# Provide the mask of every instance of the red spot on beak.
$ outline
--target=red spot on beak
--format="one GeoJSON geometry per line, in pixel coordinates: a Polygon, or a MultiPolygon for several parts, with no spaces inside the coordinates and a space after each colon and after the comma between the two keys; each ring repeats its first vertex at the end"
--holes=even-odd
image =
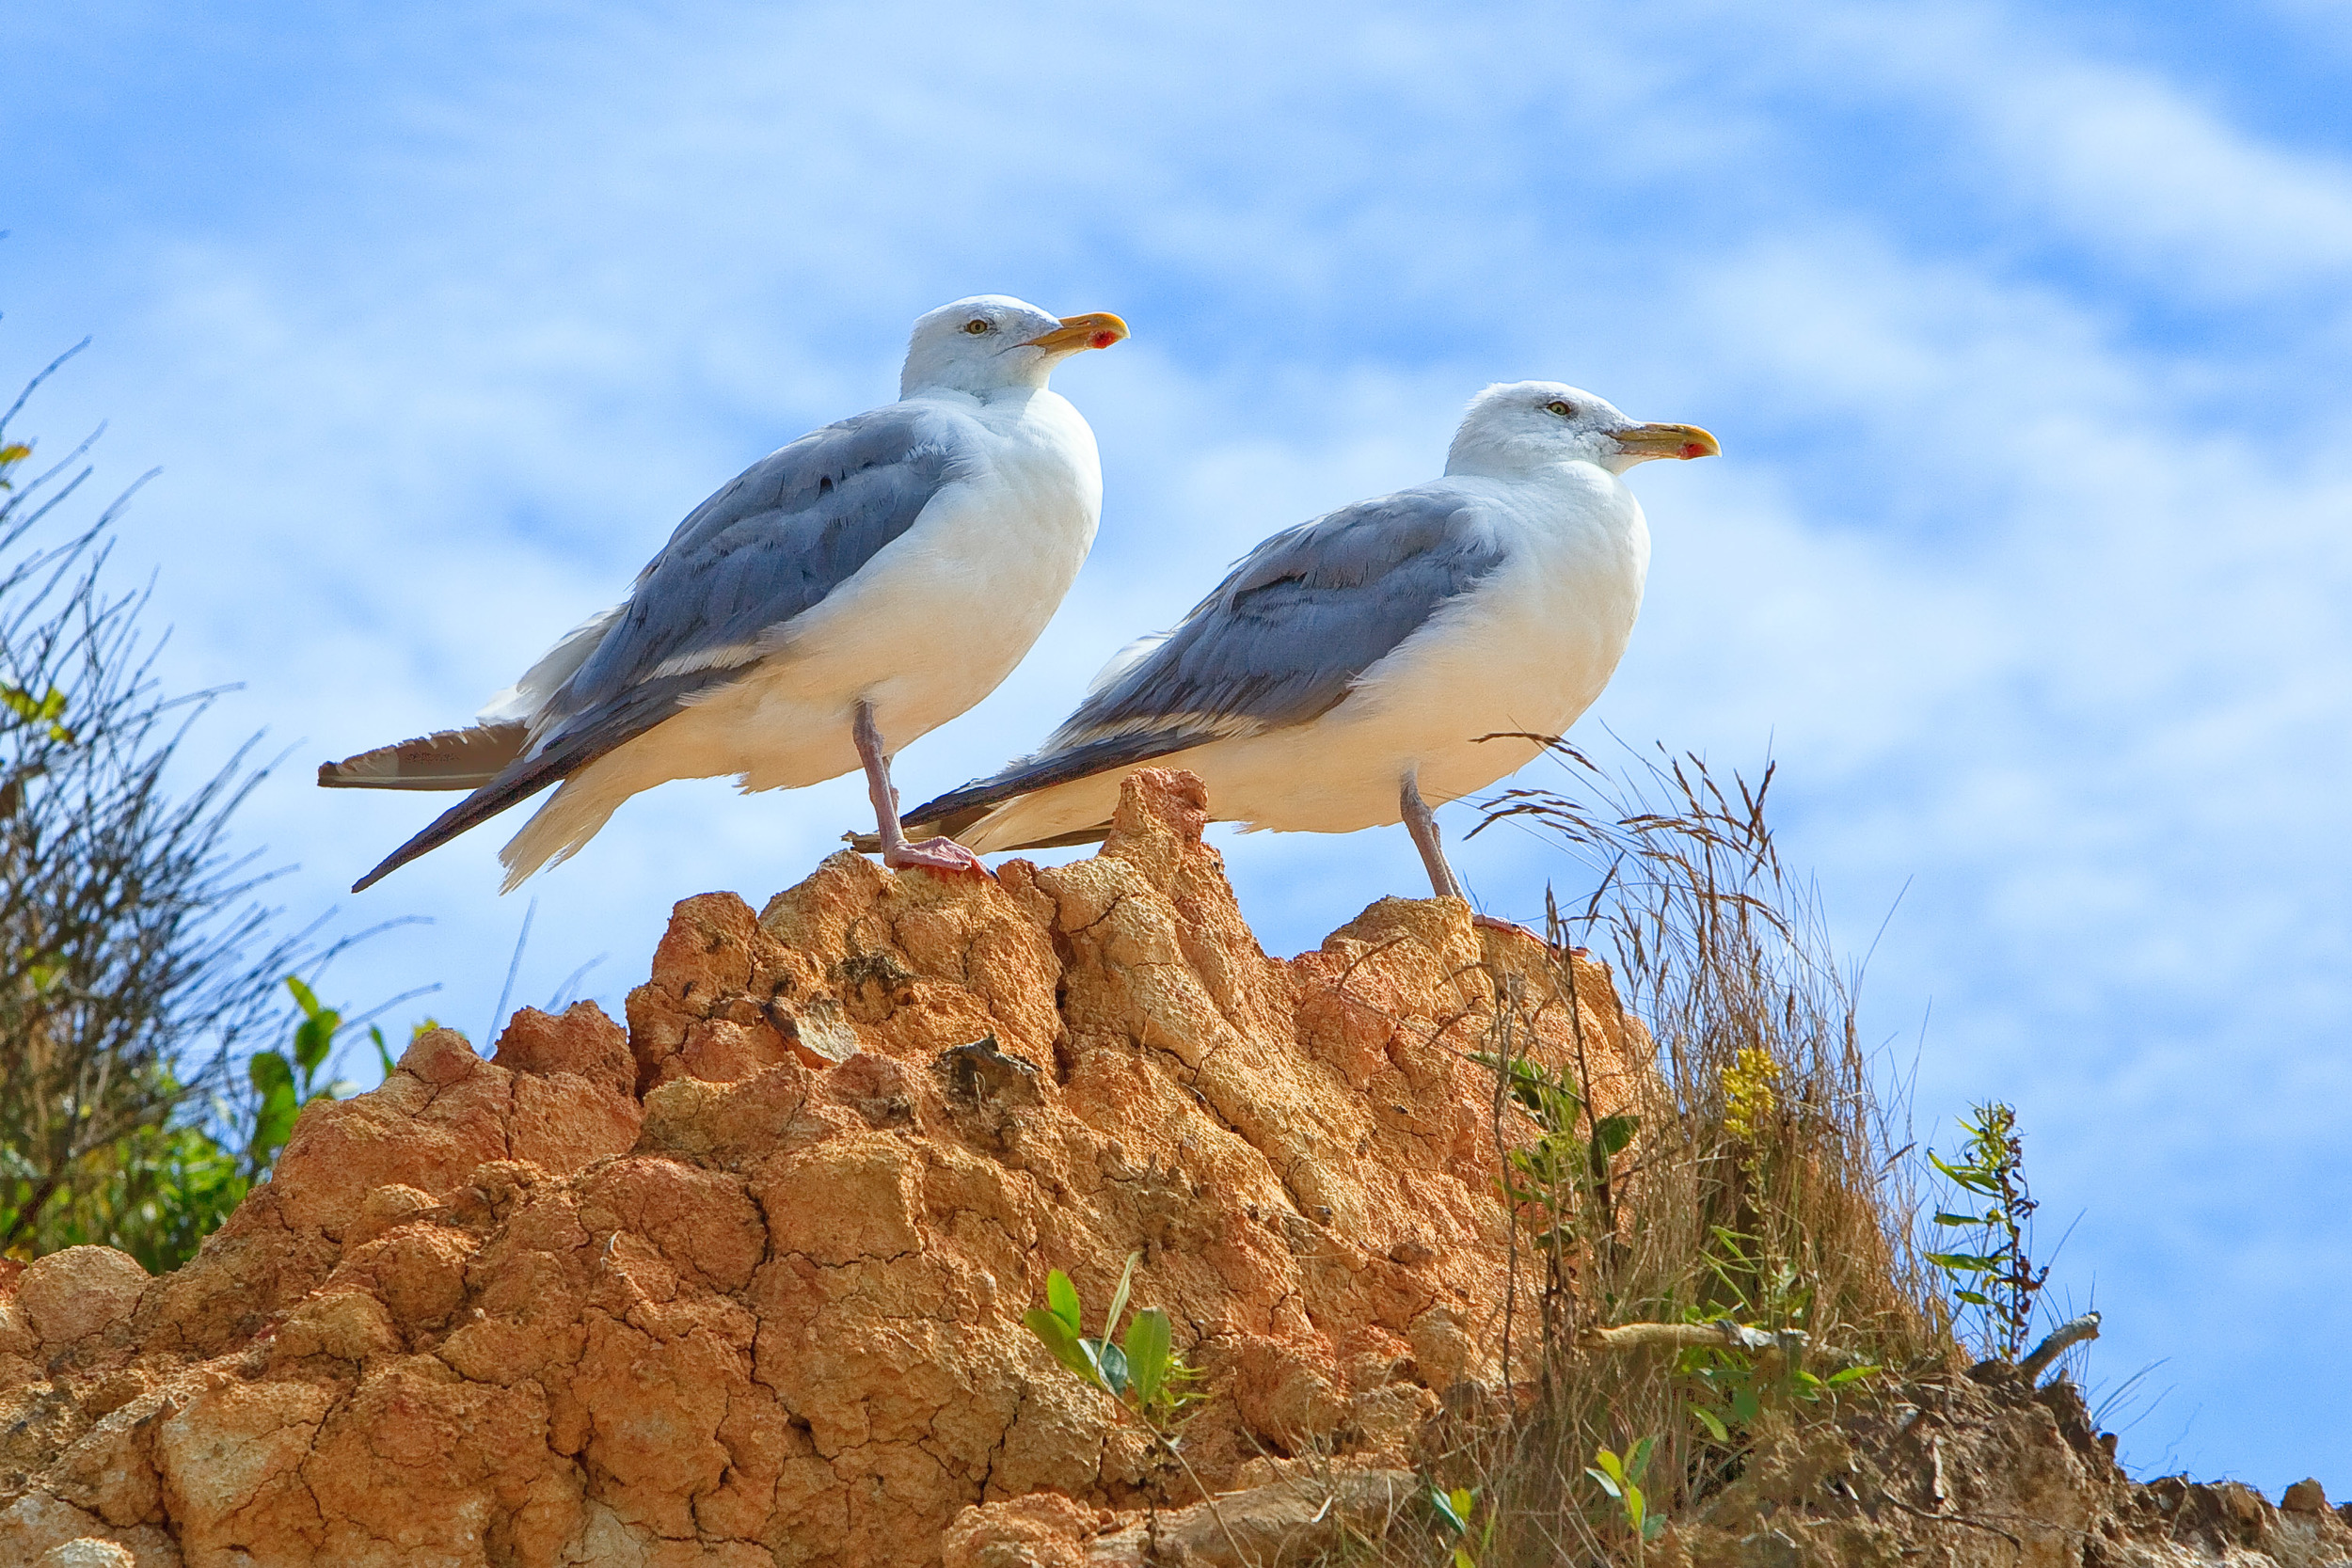
{"type": "Polygon", "coordinates": [[[1689,460],[1707,455],[1707,449],[1696,443],[1686,443],[1681,450],[1680,455],[1682,459],[1689,460]]]}
{"type": "Polygon", "coordinates": [[[1120,334],[1106,330],[1094,333],[1090,340],[1090,346],[1098,350],[1106,349],[1120,341],[1120,334]]]}

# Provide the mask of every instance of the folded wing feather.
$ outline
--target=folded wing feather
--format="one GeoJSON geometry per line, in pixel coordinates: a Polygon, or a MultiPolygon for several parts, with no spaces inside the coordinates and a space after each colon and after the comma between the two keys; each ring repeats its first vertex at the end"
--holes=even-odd
{"type": "MultiPolygon", "coordinates": [[[[1119,771],[1216,740],[1312,721],[1343,701],[1359,677],[1502,563],[1505,547],[1474,498],[1441,481],[1354,504],[1272,536],[1259,546],[1170,632],[1128,644],[1096,680],[1078,707],[1036,753],[904,814],[909,832],[957,834],[1016,797],[1097,774],[1119,771]]],[[[1091,842],[1103,830],[1091,829],[1018,848],[1091,842]]]]}

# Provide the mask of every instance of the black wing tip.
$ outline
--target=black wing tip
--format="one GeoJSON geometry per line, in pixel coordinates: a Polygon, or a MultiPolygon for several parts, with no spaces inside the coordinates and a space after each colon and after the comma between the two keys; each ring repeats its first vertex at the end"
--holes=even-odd
{"type": "Polygon", "coordinates": [[[412,849],[415,840],[386,858],[354,883],[350,891],[356,895],[363,892],[424,851],[412,849]]]}

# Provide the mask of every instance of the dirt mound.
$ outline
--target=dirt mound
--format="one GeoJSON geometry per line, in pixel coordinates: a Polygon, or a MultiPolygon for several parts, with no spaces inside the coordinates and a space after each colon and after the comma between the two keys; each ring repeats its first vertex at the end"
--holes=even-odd
{"type": "Polygon", "coordinates": [[[2115,1438],[2096,1432],[2076,1387],[2062,1379],[2035,1389],[2006,1364],[1987,1363],[1966,1375],[1918,1380],[1836,1422],[1804,1428],[1769,1417],[1753,1434],[1756,1449],[1743,1475],[1688,1518],[1676,1520],[1653,1562],[1692,1568],[1793,1568],[1811,1563],[1848,1565],[1948,1564],[1955,1568],[2166,1568],[2228,1563],[2240,1568],[2320,1568],[2352,1560],[2352,1524],[2329,1509],[2316,1481],[2291,1486],[2279,1508],[2242,1483],[2199,1484],[2175,1477],[2137,1484],[2114,1462],[2115,1438]]]}
{"type": "Polygon", "coordinates": [[[1603,1114],[1627,1104],[1645,1068],[1600,966],[1576,961],[1573,1003],[1552,991],[1539,943],[1475,927],[1459,901],[1384,900],[1302,958],[1269,960],[1242,923],[1190,776],[1144,772],[1130,782],[1102,854],[1058,869],[1011,863],[991,882],[888,873],[844,852],[755,916],[731,894],[683,902],[620,1028],[592,1006],[516,1016],[488,1062],[448,1030],[420,1037],[381,1089],[306,1110],[277,1170],[185,1269],[151,1281],[122,1254],[82,1247],[35,1262],[0,1301],[0,1560],[230,1564],[901,1564],[1045,1562],[1138,1535],[1138,1510],[1196,1496],[1103,1398],[1057,1367],[1019,1323],[1059,1267],[1097,1313],[1132,1252],[1137,1303],[1165,1307],[1210,1397],[1189,1429],[1187,1456],[1211,1488],[1280,1488],[1302,1452],[1382,1488],[1429,1416],[1494,1384],[1508,1227],[1493,1189],[1495,1138],[1524,1131],[1466,1053],[1486,1046],[1502,984],[1522,1050],[1582,1063],[1603,1114]]]}

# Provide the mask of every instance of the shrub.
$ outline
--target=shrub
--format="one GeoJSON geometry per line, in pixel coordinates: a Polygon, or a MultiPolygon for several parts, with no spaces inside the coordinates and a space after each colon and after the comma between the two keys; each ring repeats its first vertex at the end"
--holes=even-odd
{"type": "Polygon", "coordinates": [[[303,942],[271,940],[272,913],[253,897],[265,877],[230,846],[230,821],[261,775],[245,765],[252,742],[182,796],[167,787],[181,745],[215,694],[166,695],[154,674],[158,643],[140,629],[147,594],[111,590],[104,577],[112,527],[127,496],[74,530],[56,522],[90,482],[87,442],[46,467],[9,427],[57,360],[0,418],[0,1250],[24,1257],[86,1240],[125,1246],[152,1269],[180,1259],[241,1195],[236,1158],[204,1127],[243,1093],[230,1067],[254,1035],[278,1027],[278,978],[294,968],[303,942]]]}
{"type": "Polygon", "coordinates": [[[1913,1240],[1913,1181],[1871,1059],[1857,1039],[1853,977],[1836,965],[1815,893],[1782,868],[1764,813],[1771,779],[1719,781],[1699,759],[1661,756],[1613,777],[1553,740],[1571,780],[1565,790],[1514,788],[1488,803],[1479,832],[1507,821],[1565,847],[1592,868],[1594,889],[1580,907],[1549,909],[1552,990],[1573,996],[1572,945],[1603,949],[1624,1006],[1652,1036],[1658,1075],[1630,1113],[1596,1121],[1583,1095],[1581,1064],[1549,1070],[1520,1055],[1525,1004],[1507,979],[1487,1061],[1497,1069],[1497,1156],[1520,1221],[1506,1376],[1534,1385],[1534,1404],[1520,1419],[1443,1462],[1439,1481],[1472,1481],[1492,1523],[1483,1563],[1639,1559],[1665,1516],[1698,1503],[1739,1473],[1767,1413],[1821,1412],[1866,1390],[1880,1369],[1948,1364],[1953,1354],[1948,1309],[1913,1240]]]}

